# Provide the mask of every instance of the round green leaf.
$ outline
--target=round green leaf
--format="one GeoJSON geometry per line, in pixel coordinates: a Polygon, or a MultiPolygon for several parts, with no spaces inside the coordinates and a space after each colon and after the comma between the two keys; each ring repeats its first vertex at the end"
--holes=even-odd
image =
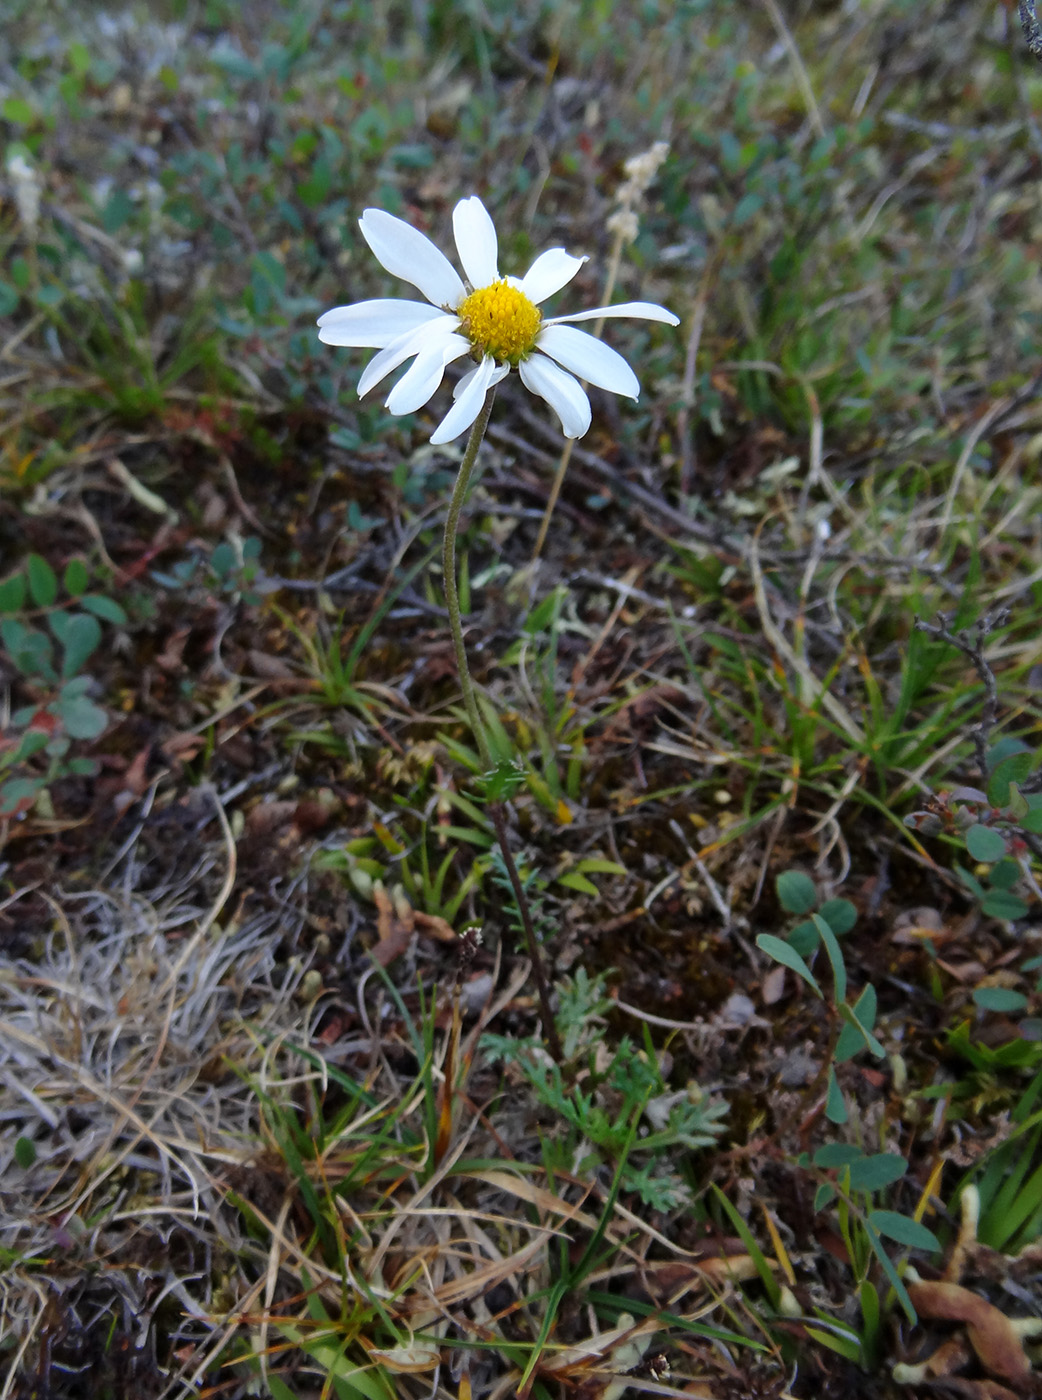
{"type": "Polygon", "coordinates": [[[1001,833],[981,823],[976,823],[967,830],[965,839],[968,852],[975,861],[990,863],[1004,858],[1007,849],[1005,840],[1001,833]]]}
{"type": "Polygon", "coordinates": [[[803,920],[787,936],[786,941],[804,960],[819,946],[820,938],[816,927],[811,920],[803,920]]]}
{"type": "Polygon", "coordinates": [[[806,874],[796,871],[787,871],[779,874],[776,880],[776,889],[779,901],[783,909],[792,914],[805,915],[817,906],[818,896],[815,884],[806,874]]]}
{"type": "Polygon", "coordinates": [[[988,876],[990,884],[992,890],[1010,890],[1020,881],[1023,873],[1018,863],[1014,859],[1004,858],[994,865],[988,876]]]}
{"type": "Polygon", "coordinates": [[[1007,891],[1001,889],[989,891],[981,903],[981,908],[984,913],[991,917],[1009,921],[1015,920],[1025,917],[1028,912],[1028,906],[1023,900],[1007,891]]]}
{"type": "Polygon", "coordinates": [[[819,913],[826,921],[836,936],[841,937],[847,933],[855,926],[857,919],[857,909],[851,901],[841,898],[827,900],[821,907],[819,913]]]}
{"type": "Polygon", "coordinates": [[[61,698],[51,707],[60,717],[70,738],[88,740],[96,738],[107,728],[108,717],[105,711],[84,696],[70,698],[61,698]]]}
{"type": "Polygon", "coordinates": [[[62,665],[62,678],[67,679],[76,675],[101,642],[101,626],[95,617],[86,613],[77,613],[69,615],[63,638],[64,655],[62,665]]]}

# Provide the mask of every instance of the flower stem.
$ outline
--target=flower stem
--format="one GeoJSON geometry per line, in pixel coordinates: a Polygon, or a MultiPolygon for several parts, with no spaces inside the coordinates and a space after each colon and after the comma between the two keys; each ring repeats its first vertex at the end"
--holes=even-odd
{"type": "Polygon", "coordinates": [[[459,677],[469,724],[479,751],[482,768],[487,771],[493,766],[493,760],[478,707],[464,643],[456,575],[456,541],[460,515],[468,492],[476,458],[488,424],[495,396],[495,388],[487,392],[484,404],[472,428],[450,499],[445,527],[442,556],[444,588],[459,677]]]}
{"type": "MultiPolygon", "coordinates": [[[[483,773],[491,772],[495,764],[477,702],[464,641],[456,575],[456,541],[461,512],[469,489],[478,452],[490,418],[495,392],[494,387],[487,392],[484,404],[472,428],[451,496],[446,521],[442,557],[445,594],[459,677],[469,724],[478,748],[483,773]]],[[[563,1050],[556,1028],[550,997],[549,984],[529,905],[510,847],[503,804],[494,800],[488,806],[508,876],[519,910],[540,1004],[544,1035],[551,1055],[557,1063],[563,1062],[563,1050]]]]}

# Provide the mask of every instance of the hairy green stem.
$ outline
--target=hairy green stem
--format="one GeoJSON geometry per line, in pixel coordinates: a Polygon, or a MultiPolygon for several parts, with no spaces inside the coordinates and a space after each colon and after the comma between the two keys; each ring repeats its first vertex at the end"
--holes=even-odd
{"type": "MultiPolygon", "coordinates": [[[[445,594],[459,677],[469,724],[478,748],[482,769],[487,773],[493,769],[494,761],[478,706],[464,641],[457,582],[456,545],[460,515],[469,489],[478,452],[488,424],[495,395],[493,387],[487,392],[484,404],[472,428],[450,499],[445,528],[442,557],[445,594]]],[[[549,1051],[558,1064],[563,1061],[563,1050],[556,1028],[551,1004],[549,984],[529,905],[510,847],[505,815],[501,802],[491,802],[489,809],[509,880],[519,909],[538,994],[545,1037],[549,1051]]]]}

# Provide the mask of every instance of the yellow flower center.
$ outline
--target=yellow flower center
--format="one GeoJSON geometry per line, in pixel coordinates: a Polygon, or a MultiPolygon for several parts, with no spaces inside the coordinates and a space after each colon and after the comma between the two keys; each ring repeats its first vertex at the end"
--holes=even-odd
{"type": "Polygon", "coordinates": [[[509,361],[514,366],[532,350],[541,325],[541,315],[535,304],[517,288],[499,280],[470,294],[457,309],[462,325],[461,329],[470,341],[473,350],[480,358],[490,354],[498,361],[509,361]]]}

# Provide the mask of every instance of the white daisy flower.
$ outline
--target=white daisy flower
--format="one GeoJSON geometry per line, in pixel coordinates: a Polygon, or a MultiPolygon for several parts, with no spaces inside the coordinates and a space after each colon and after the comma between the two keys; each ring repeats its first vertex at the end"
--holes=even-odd
{"type": "Polygon", "coordinates": [[[393,299],[370,300],[329,310],[318,319],[319,338],[328,345],[377,348],[358,384],[360,397],[410,358],[413,362],[391,391],[385,405],[392,414],[409,414],[426,404],[440,386],[448,363],[468,355],[478,363],[455,385],[453,405],[430,438],[435,445],[451,441],[471,427],[480,412],[488,390],[516,367],[525,386],[553,406],[567,438],[581,437],[591,425],[591,405],[576,375],[599,387],[637,399],[640,384],[626,359],[597,339],[567,323],[626,315],[676,325],[679,318],[660,306],[646,302],[631,302],[545,319],[538,307],[572,279],[586,259],[553,247],[540,255],[523,278],[501,277],[498,270],[498,240],[491,217],[478,197],[472,196],[457,203],[453,215],[455,242],[467,281],[462,280],[448,260],[424,234],[382,210],[367,208],[359,221],[363,236],[384,269],[419,288],[428,302],[393,299]]]}

